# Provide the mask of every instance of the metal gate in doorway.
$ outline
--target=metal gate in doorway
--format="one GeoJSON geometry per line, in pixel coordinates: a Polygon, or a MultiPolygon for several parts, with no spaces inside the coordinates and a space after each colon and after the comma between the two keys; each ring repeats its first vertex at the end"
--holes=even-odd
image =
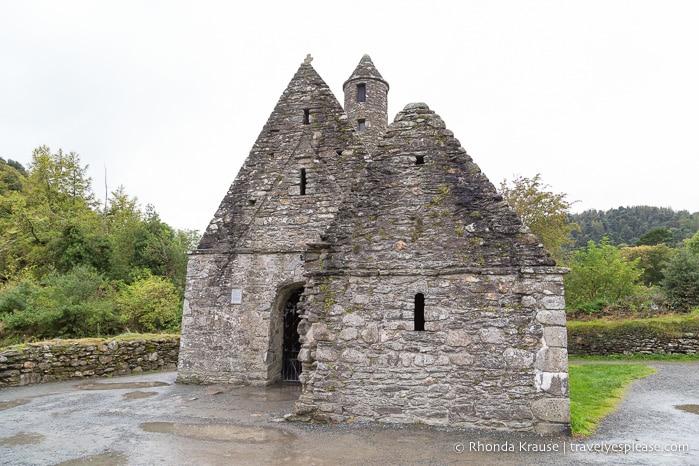
{"type": "Polygon", "coordinates": [[[282,380],[287,381],[298,382],[301,371],[301,362],[297,359],[301,346],[298,331],[298,327],[300,320],[298,312],[298,304],[304,288],[293,291],[287,301],[283,311],[283,318],[284,328],[283,333],[282,364],[282,380]]]}

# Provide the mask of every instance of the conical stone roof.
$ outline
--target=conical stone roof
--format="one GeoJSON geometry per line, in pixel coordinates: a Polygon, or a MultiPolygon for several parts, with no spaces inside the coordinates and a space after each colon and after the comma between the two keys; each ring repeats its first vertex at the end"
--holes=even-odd
{"type": "Polygon", "coordinates": [[[365,54],[352,74],[343,84],[343,88],[351,81],[359,79],[373,79],[381,81],[385,83],[387,87],[389,86],[382,76],[376,68],[373,62],[368,54],[365,54]]]}

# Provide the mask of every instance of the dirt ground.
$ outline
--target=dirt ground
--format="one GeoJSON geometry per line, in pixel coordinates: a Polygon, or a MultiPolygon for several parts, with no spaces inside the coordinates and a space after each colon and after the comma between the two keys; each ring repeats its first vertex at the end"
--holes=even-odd
{"type": "Polygon", "coordinates": [[[163,372],[121,378],[67,382],[0,389],[0,464],[17,465],[276,465],[320,465],[341,464],[364,465],[450,465],[671,464],[699,464],[699,363],[650,363],[660,371],[644,380],[634,382],[619,410],[605,419],[595,436],[585,440],[493,431],[347,423],[329,426],[293,423],[284,420],[299,392],[298,385],[266,388],[182,385],[174,383],[176,372],[163,372]]]}

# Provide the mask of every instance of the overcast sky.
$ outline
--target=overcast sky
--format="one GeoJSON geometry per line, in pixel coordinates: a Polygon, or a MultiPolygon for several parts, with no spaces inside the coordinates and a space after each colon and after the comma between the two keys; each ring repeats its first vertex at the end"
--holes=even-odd
{"type": "Polygon", "coordinates": [[[684,1],[520,1],[409,1],[338,2],[330,1],[65,1],[0,0],[0,157],[29,164],[33,149],[41,145],[77,152],[89,167],[95,193],[103,199],[106,185],[111,192],[121,185],[144,206],[152,203],[165,222],[177,228],[204,230],[279,98],[308,52],[315,58],[312,64],[342,103],[342,86],[364,54],[369,54],[389,85],[389,120],[409,102],[425,102],[440,116],[496,187],[505,177],[542,175],[543,182],[575,203],[573,212],[644,204],[699,212],[699,1],[684,1]]]}

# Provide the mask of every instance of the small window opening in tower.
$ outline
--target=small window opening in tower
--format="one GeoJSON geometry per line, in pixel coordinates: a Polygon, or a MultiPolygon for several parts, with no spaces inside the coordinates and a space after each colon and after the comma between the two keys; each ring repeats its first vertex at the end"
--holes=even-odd
{"type": "Polygon", "coordinates": [[[418,292],[415,296],[414,324],[414,331],[425,331],[424,301],[424,294],[418,292]]]}
{"type": "Polygon", "coordinates": [[[357,102],[365,102],[366,100],[366,84],[357,84],[357,102]]]}
{"type": "Polygon", "coordinates": [[[304,109],[303,122],[304,125],[308,125],[310,121],[310,110],[308,109],[304,109]]]}
{"type": "Polygon", "coordinates": [[[360,119],[359,121],[358,119],[358,130],[361,132],[366,130],[366,123],[364,119],[360,119]]]}
{"type": "Polygon", "coordinates": [[[425,157],[421,155],[417,155],[416,157],[415,155],[415,165],[424,165],[425,161],[424,158],[425,157]]]}
{"type": "Polygon", "coordinates": [[[300,195],[306,195],[306,189],[307,183],[306,174],[306,170],[305,168],[301,168],[300,173],[300,195]]]}

